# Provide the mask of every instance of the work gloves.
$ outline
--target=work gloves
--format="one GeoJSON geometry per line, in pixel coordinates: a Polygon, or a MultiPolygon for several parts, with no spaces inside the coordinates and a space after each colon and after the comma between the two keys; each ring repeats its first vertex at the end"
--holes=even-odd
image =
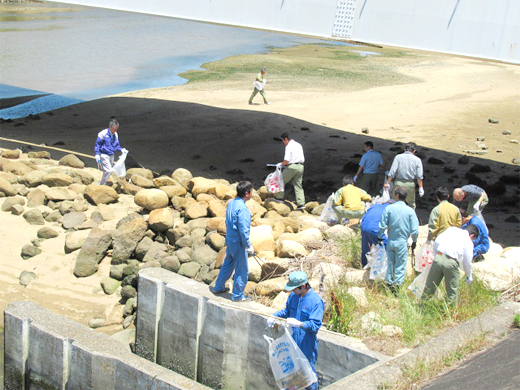
{"type": "MultiPolygon", "coordinates": [[[[302,322],[294,318],[288,318],[285,324],[288,326],[301,328],[302,324],[302,322]]],[[[268,327],[272,328],[276,325],[283,325],[283,323],[276,318],[272,317],[271,317],[267,319],[267,323],[268,327]]]]}
{"type": "Polygon", "coordinates": [[[420,197],[423,197],[425,192],[424,191],[423,187],[419,187],[418,192],[420,197]]]}
{"type": "Polygon", "coordinates": [[[353,178],[354,184],[357,180],[358,176],[356,174],[353,178]]]}
{"type": "Polygon", "coordinates": [[[481,203],[480,202],[476,202],[473,207],[474,209],[477,213],[480,212],[480,207],[481,203]]]}
{"type": "Polygon", "coordinates": [[[98,165],[99,163],[100,165],[100,155],[95,155],[95,159],[98,165]]]}
{"type": "Polygon", "coordinates": [[[124,147],[121,151],[122,154],[128,154],[129,153],[127,149],[125,148],[124,147]]]}
{"type": "Polygon", "coordinates": [[[251,244],[247,249],[246,251],[248,256],[254,256],[255,254],[254,248],[251,244]]]}
{"type": "Polygon", "coordinates": [[[287,324],[292,327],[296,327],[301,328],[302,322],[294,318],[288,318],[287,320],[287,324]]]}

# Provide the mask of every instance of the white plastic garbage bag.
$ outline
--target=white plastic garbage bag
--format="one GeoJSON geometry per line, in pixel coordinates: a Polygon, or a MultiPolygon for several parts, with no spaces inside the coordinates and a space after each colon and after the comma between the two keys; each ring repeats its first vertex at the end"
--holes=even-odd
{"type": "Polygon", "coordinates": [[[269,344],[269,359],[272,370],[277,386],[282,390],[299,390],[304,389],[314,383],[318,380],[316,375],[312,369],[311,365],[286,328],[284,334],[279,338],[275,340],[264,335],[264,337],[269,344]]]}
{"type": "Polygon", "coordinates": [[[320,216],[318,220],[326,223],[330,226],[336,225],[339,221],[339,220],[338,216],[333,207],[334,197],[334,193],[332,193],[332,194],[327,200],[320,216]]]}
{"type": "Polygon", "coordinates": [[[390,199],[390,194],[388,189],[383,189],[383,191],[382,195],[380,195],[373,197],[371,202],[367,203],[366,204],[366,210],[367,210],[374,205],[379,204],[383,204],[389,201],[390,199]]]}
{"type": "Polygon", "coordinates": [[[377,244],[373,246],[369,253],[366,254],[367,264],[366,268],[370,267],[370,280],[379,281],[384,281],[385,279],[388,267],[388,260],[386,250],[384,245],[377,244]]]}
{"type": "Polygon", "coordinates": [[[435,255],[433,251],[433,243],[430,241],[426,241],[421,247],[418,252],[415,263],[415,267],[414,267],[417,272],[424,272],[425,268],[432,263],[435,255]]]}
{"type": "Polygon", "coordinates": [[[121,178],[126,176],[126,171],[125,160],[128,153],[127,151],[123,151],[119,157],[117,161],[112,168],[112,172],[114,172],[117,176],[121,178]]]}
{"type": "Polygon", "coordinates": [[[268,175],[264,183],[266,186],[268,191],[273,194],[284,191],[284,182],[282,174],[282,170],[281,166],[277,165],[276,170],[272,173],[268,175]]]}
{"type": "Polygon", "coordinates": [[[425,288],[425,284],[429,273],[432,266],[432,264],[429,264],[420,275],[415,278],[408,288],[410,290],[420,299],[423,293],[425,288]]]}

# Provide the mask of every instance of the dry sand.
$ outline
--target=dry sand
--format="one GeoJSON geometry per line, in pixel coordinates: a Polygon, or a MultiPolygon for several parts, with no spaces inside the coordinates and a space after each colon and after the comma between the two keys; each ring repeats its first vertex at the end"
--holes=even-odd
{"type": "MultiPolygon", "coordinates": [[[[320,83],[317,77],[299,77],[298,69],[292,69],[292,79],[288,80],[274,65],[269,68],[267,92],[271,105],[246,105],[255,73],[237,71],[232,79],[195,82],[182,86],[133,92],[65,108],[30,118],[1,123],[0,136],[49,145],[60,142],[60,147],[91,155],[97,132],[104,128],[112,116],[121,122],[120,137],[122,145],[130,150],[130,156],[141,164],[158,172],[184,167],[201,176],[216,178],[222,177],[232,181],[247,179],[259,187],[269,171],[264,164],[282,161],[284,146],[277,139],[283,131],[288,131],[303,145],[306,156],[304,183],[307,199],[323,201],[339,184],[343,175],[358,163],[364,142],[372,139],[377,150],[382,151],[388,169],[402,142],[414,141],[418,144],[425,169],[425,197],[418,200],[418,212],[423,225],[435,203],[434,194],[436,186],[443,185],[451,188],[473,182],[475,177],[488,185],[494,184],[504,175],[518,177],[520,168],[511,161],[520,157],[519,145],[510,141],[520,140],[520,67],[501,63],[413,51],[413,58],[375,58],[366,60],[383,65],[390,71],[415,81],[381,86],[377,78],[368,79],[362,87],[351,88],[342,80],[320,83]],[[487,154],[481,156],[471,155],[469,164],[463,166],[457,162],[465,150],[475,150],[480,143],[486,144],[487,154]],[[474,164],[489,166],[489,172],[467,175],[474,164]],[[428,163],[431,157],[442,160],[443,164],[428,163]],[[488,118],[498,118],[499,124],[489,123],[488,118]],[[369,129],[369,135],[360,133],[364,127],[369,129]],[[477,142],[477,137],[485,137],[485,142],[477,142]],[[503,130],[511,131],[511,135],[502,135],[503,130]],[[454,172],[446,173],[446,168],[453,168],[454,172]]],[[[26,262],[20,258],[20,248],[35,237],[38,227],[28,226],[22,218],[0,213],[0,238],[2,246],[0,281],[0,310],[10,301],[21,299],[32,300],[85,324],[91,318],[112,311],[115,298],[104,296],[98,285],[109,265],[102,263],[102,272],[86,279],[77,279],[71,276],[75,255],[58,254],[63,242],[43,243],[57,246],[26,262]],[[26,289],[17,283],[21,269],[34,270],[39,276],[39,283],[26,289]]],[[[492,239],[507,246],[520,244],[519,217],[519,184],[508,184],[503,195],[491,193],[491,202],[484,214],[489,225],[492,239]]],[[[256,64],[274,60],[268,55],[253,57],[256,64]]],[[[12,148],[17,144],[1,141],[0,146],[12,148]]],[[[276,57],[278,61],[290,61],[284,55],[276,57]]],[[[59,159],[61,154],[52,151],[53,158],[59,159]]]]}

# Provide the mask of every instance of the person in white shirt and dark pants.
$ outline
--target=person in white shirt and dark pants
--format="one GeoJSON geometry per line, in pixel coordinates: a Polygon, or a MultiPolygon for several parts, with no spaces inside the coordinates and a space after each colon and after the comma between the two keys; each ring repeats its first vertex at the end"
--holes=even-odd
{"type": "Polygon", "coordinates": [[[445,282],[448,302],[454,304],[457,300],[460,275],[459,266],[464,269],[466,276],[466,283],[471,284],[473,280],[471,271],[473,255],[473,240],[479,236],[478,227],[471,225],[464,228],[450,227],[438,236],[433,245],[433,249],[435,256],[426,281],[424,292],[422,296],[423,300],[427,299],[434,295],[443,278],[445,278],[445,282]]]}
{"type": "MultiPolygon", "coordinates": [[[[282,174],[285,185],[289,183],[293,185],[295,194],[296,202],[298,209],[303,209],[305,205],[305,197],[303,187],[303,182],[304,164],[305,160],[302,145],[295,141],[296,140],[291,139],[288,133],[284,132],[281,136],[283,142],[286,146],[285,150],[284,159],[281,165],[283,168],[282,174]]],[[[283,191],[275,194],[275,199],[283,202],[285,193],[283,191]]]]}

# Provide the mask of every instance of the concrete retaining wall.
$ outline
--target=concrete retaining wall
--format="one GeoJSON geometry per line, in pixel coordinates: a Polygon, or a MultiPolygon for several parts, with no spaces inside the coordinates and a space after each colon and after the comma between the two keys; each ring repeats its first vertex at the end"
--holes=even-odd
{"type": "MultiPolygon", "coordinates": [[[[170,368],[212,388],[270,390],[276,387],[268,359],[268,345],[262,336],[266,334],[275,338],[282,334],[267,328],[266,318],[262,314],[271,315],[274,310],[253,302],[243,303],[233,303],[226,297],[215,296],[209,292],[208,286],[160,268],[149,268],[141,271],[139,275],[136,353],[163,366],[170,368]]],[[[332,383],[378,361],[387,360],[384,356],[362,348],[354,339],[330,332],[319,331],[320,351],[316,368],[324,386],[332,383]]]]}
{"type": "Polygon", "coordinates": [[[5,312],[4,385],[6,390],[42,389],[125,390],[159,389],[164,390],[209,390],[209,388],[137,356],[119,342],[106,335],[94,332],[90,329],[71,320],[51,312],[31,302],[16,302],[8,305],[5,312]]]}
{"type": "Polygon", "coordinates": [[[132,0],[60,0],[59,2],[136,12],[214,23],[331,38],[335,37],[355,40],[363,42],[396,46],[500,60],[520,64],[520,0],[473,0],[469,1],[453,0],[403,0],[399,1],[377,0],[225,0],[156,0],[152,1],[132,0]]]}

